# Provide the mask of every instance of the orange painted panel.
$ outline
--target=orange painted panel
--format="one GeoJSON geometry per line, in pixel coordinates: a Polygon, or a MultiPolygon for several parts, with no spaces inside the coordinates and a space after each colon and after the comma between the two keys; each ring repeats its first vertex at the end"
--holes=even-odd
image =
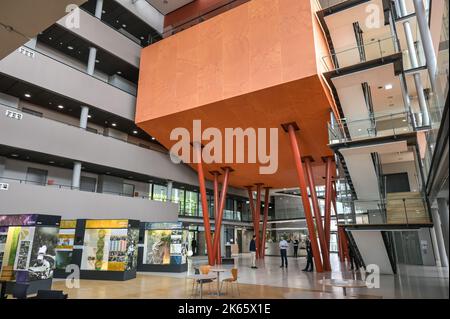
{"type": "MultiPolygon", "coordinates": [[[[169,149],[174,143],[170,138],[170,132],[177,127],[192,129],[192,120],[201,120],[203,128],[214,127],[224,132],[225,128],[279,128],[279,167],[275,175],[259,175],[259,164],[232,164],[234,171],[230,178],[230,185],[240,187],[258,182],[275,187],[294,187],[298,185],[288,137],[281,128],[281,124],[295,121],[300,125],[299,139],[302,155],[314,157],[317,184],[323,184],[321,157],[332,155],[331,150],[327,147],[328,137],[327,124],[332,106],[332,101],[318,69],[319,63],[316,57],[317,47],[324,47],[310,1],[288,0],[253,0],[247,3],[148,47],[142,51],[139,89],[136,116],[136,123],[169,149]]],[[[225,164],[207,164],[205,170],[218,170],[225,164]]]]}

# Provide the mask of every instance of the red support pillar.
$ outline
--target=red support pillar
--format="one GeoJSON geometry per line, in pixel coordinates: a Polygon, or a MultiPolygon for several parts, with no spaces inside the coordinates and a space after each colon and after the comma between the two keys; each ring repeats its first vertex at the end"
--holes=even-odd
{"type": "Polygon", "coordinates": [[[257,258],[261,258],[261,254],[260,245],[261,243],[260,238],[261,240],[260,231],[260,225],[261,205],[261,188],[263,184],[259,183],[256,184],[256,190],[257,194],[255,212],[255,222],[254,220],[256,239],[257,254],[257,258]]]}
{"type": "Polygon", "coordinates": [[[209,265],[213,266],[215,258],[211,237],[211,229],[210,225],[209,212],[208,208],[206,190],[205,181],[202,162],[202,152],[200,143],[194,143],[193,146],[194,150],[197,160],[197,164],[199,184],[202,205],[203,213],[203,217],[205,232],[205,239],[207,248],[208,260],[209,265]]]}
{"type": "MultiPolygon", "coordinates": [[[[209,173],[214,176],[213,184],[214,188],[214,215],[215,225],[217,225],[218,218],[219,202],[219,183],[218,179],[221,174],[217,171],[213,171],[209,173]]],[[[216,262],[219,263],[221,254],[220,246],[219,244],[219,248],[215,257],[216,262]]],[[[217,236],[217,235],[216,231],[214,237],[217,236]]]]}
{"type": "Polygon", "coordinates": [[[332,192],[333,194],[332,185],[332,157],[325,157],[326,168],[326,172],[325,191],[325,214],[324,227],[325,237],[328,249],[329,249],[330,245],[331,229],[331,212],[332,192]]]}
{"type": "Polygon", "coordinates": [[[331,267],[329,255],[329,251],[324,232],[321,213],[315,186],[314,177],[313,171],[311,165],[311,157],[305,157],[304,160],[306,171],[307,178],[309,182],[309,186],[311,197],[314,214],[315,216],[316,226],[318,234],[322,256],[324,270],[331,271],[331,267]]]}
{"type": "Polygon", "coordinates": [[[225,167],[224,169],[223,167],[224,173],[224,180],[222,186],[222,188],[220,198],[220,204],[218,210],[218,218],[215,224],[215,228],[214,245],[213,247],[215,254],[218,258],[218,263],[221,264],[221,255],[217,256],[217,254],[220,250],[220,235],[222,222],[223,214],[227,192],[229,176],[229,173],[233,170],[229,167],[225,167]]]}
{"type": "Polygon", "coordinates": [[[300,151],[295,133],[294,123],[283,125],[283,127],[289,134],[290,141],[290,145],[292,150],[297,172],[300,189],[301,193],[301,197],[304,209],[311,245],[314,260],[316,267],[317,272],[323,272],[323,267],[322,262],[320,257],[320,253],[316,235],[315,228],[310,205],[308,195],[306,182],[303,167],[301,161],[301,156],[300,151]]]}
{"type": "Polygon", "coordinates": [[[262,228],[262,238],[260,244],[260,252],[261,258],[265,258],[265,250],[266,236],[266,232],[268,219],[268,215],[270,196],[270,187],[265,187],[264,207],[264,216],[262,228]]]}

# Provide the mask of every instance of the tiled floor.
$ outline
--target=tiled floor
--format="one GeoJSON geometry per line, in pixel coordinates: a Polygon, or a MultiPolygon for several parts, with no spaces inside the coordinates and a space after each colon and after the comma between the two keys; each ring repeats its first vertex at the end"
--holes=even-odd
{"type": "MultiPolygon", "coordinates": [[[[250,259],[248,255],[241,255],[236,261],[239,272],[241,298],[284,298],[288,299],[321,298],[343,298],[342,289],[338,288],[325,288],[318,281],[325,278],[351,278],[360,279],[360,274],[355,274],[346,270],[341,272],[341,266],[336,255],[332,259],[333,272],[323,274],[302,272],[305,262],[304,258],[289,258],[289,269],[279,267],[279,257],[266,257],[264,261],[258,261],[258,269],[250,269],[250,259]]],[[[64,281],[54,281],[53,289],[62,289],[69,293],[69,298],[189,298],[192,281],[186,279],[186,273],[179,274],[157,273],[139,273],[136,279],[124,282],[92,281],[82,280],[80,289],[66,289],[64,281]]],[[[349,295],[358,298],[449,298],[449,277],[447,268],[411,266],[399,266],[399,275],[381,275],[379,288],[369,289],[365,288],[349,290],[349,295]]],[[[188,273],[193,273],[193,265],[206,264],[206,259],[201,257],[190,260],[188,273]]],[[[225,269],[233,266],[223,265],[225,269]]],[[[213,296],[204,296],[208,298],[218,298],[213,296]]],[[[224,298],[237,297],[235,296],[225,296],[224,298]]],[[[215,284],[210,288],[215,289],[215,284]]]]}

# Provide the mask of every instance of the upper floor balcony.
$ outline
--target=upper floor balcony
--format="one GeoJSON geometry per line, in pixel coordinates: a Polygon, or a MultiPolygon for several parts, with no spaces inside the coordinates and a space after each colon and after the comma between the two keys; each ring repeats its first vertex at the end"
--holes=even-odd
{"type": "Polygon", "coordinates": [[[45,185],[29,182],[25,180],[16,180],[0,177],[0,182],[8,184],[8,189],[0,192],[0,200],[2,212],[9,214],[21,214],[30,212],[44,214],[53,214],[62,216],[65,219],[77,219],[81,218],[98,219],[113,219],[126,218],[139,220],[149,222],[174,222],[178,220],[178,205],[174,203],[151,200],[149,198],[138,197],[118,196],[114,194],[101,193],[85,191],[80,191],[69,186],[53,185],[45,185]]]}
{"type": "Polygon", "coordinates": [[[127,142],[123,140],[84,129],[58,121],[33,115],[28,113],[22,113],[17,109],[0,104],[0,126],[3,132],[8,132],[8,134],[0,134],[0,145],[13,148],[48,154],[55,157],[105,167],[105,171],[114,169],[135,174],[169,180],[173,180],[192,185],[197,184],[197,175],[186,166],[175,164],[171,161],[167,152],[162,152],[160,148],[151,149],[147,146],[142,148],[137,142],[127,142]],[[20,119],[12,118],[7,115],[18,112],[20,119]]]}
{"type": "Polygon", "coordinates": [[[135,111],[136,96],[118,87],[108,83],[109,78],[103,78],[96,76],[92,76],[85,72],[82,66],[66,62],[62,59],[29,47],[22,47],[0,61],[0,72],[12,78],[17,79],[41,88],[56,94],[79,102],[80,105],[84,105],[91,106],[134,122],[135,111]]]}

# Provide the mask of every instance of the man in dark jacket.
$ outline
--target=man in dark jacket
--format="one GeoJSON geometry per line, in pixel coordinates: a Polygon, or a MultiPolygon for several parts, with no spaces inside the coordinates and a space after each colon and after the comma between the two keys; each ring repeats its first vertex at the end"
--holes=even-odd
{"type": "Polygon", "coordinates": [[[308,239],[306,239],[306,245],[307,259],[307,263],[305,269],[302,270],[310,272],[314,271],[313,256],[313,254],[310,240],[308,239]]]}
{"type": "Polygon", "coordinates": [[[256,251],[257,253],[256,244],[256,235],[253,235],[253,237],[251,241],[250,240],[250,245],[249,249],[251,254],[251,264],[252,264],[251,268],[256,269],[257,269],[256,264],[256,251]]]}

